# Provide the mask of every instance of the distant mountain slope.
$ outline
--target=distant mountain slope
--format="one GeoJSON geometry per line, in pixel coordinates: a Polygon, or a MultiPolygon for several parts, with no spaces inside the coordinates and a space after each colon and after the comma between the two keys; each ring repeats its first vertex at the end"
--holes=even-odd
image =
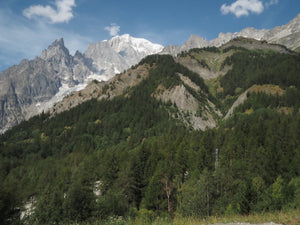
{"type": "MultiPolygon", "coordinates": [[[[256,84],[261,85],[267,84],[278,85],[285,89],[292,85],[299,86],[299,71],[300,73],[299,55],[292,52],[283,46],[245,38],[236,38],[220,48],[213,47],[198,49],[193,49],[187,52],[183,52],[176,57],[154,55],[143,60],[137,65],[105,82],[93,82],[84,89],[67,96],[60,102],[56,104],[50,109],[50,113],[54,115],[73,108],[82,103],[93,98],[100,100],[104,99],[111,100],[117,96],[125,95],[130,97],[130,89],[138,85],[145,80],[155,71],[164,75],[172,67],[173,78],[176,85],[163,85],[168,82],[160,79],[167,79],[162,77],[156,78],[163,84],[157,84],[152,91],[152,96],[165,103],[169,102],[176,107],[176,113],[172,115],[181,120],[185,125],[190,126],[194,129],[198,129],[205,130],[217,126],[219,120],[226,116],[233,114],[233,109],[244,102],[247,98],[247,90],[256,84]],[[242,98],[244,95],[243,99],[234,104],[237,99],[242,98]],[[166,62],[164,66],[161,61],[166,62]],[[288,69],[291,66],[292,70],[288,69]],[[169,60],[164,61],[165,58],[169,60]]],[[[264,93],[264,89],[260,92],[264,93]]]]}
{"type": "Polygon", "coordinates": [[[106,219],[122,221],[120,217],[150,222],[157,216],[196,216],[200,218],[226,214],[249,214],[255,212],[280,210],[299,207],[300,155],[300,55],[288,52],[281,53],[286,48],[251,39],[239,38],[232,41],[232,45],[189,50],[175,57],[168,55],[152,55],[145,58],[138,64],[105,82],[93,81],[84,89],[66,97],[47,113],[43,113],[19,124],[0,136],[0,200],[2,204],[0,222],[6,224],[23,222],[33,224],[107,223],[106,219]]]}
{"type": "Polygon", "coordinates": [[[39,113],[47,109],[67,95],[74,91],[82,89],[90,82],[95,79],[100,80],[106,80],[136,64],[147,55],[159,52],[163,47],[157,44],[154,44],[147,40],[139,38],[134,38],[128,35],[114,37],[109,41],[104,41],[89,45],[87,51],[83,54],[77,51],[74,56],[70,55],[68,50],[64,45],[63,39],[56,40],[47,49],[42,52],[40,56],[30,61],[24,60],[18,65],[10,68],[0,74],[0,133],[17,124],[21,121],[39,113]]]}
{"type": "Polygon", "coordinates": [[[100,99],[111,100],[118,96],[125,96],[130,97],[132,94],[131,90],[139,86],[141,82],[144,82],[149,79],[156,79],[155,86],[152,87],[151,96],[155,97],[156,99],[166,103],[170,102],[176,106],[178,110],[175,117],[179,117],[186,125],[190,125],[195,129],[204,129],[215,127],[217,122],[215,115],[220,114],[213,103],[208,98],[208,91],[205,86],[203,80],[196,74],[188,70],[179,64],[177,64],[171,56],[161,56],[155,55],[152,57],[148,57],[140,62],[136,67],[128,70],[124,73],[117,75],[106,82],[93,82],[84,89],[82,91],[76,92],[66,97],[60,102],[56,104],[50,109],[50,113],[54,115],[70,109],[84,102],[93,98],[100,99]],[[162,72],[167,73],[167,76],[163,74],[159,76],[162,72]],[[205,121],[201,116],[203,116],[206,115],[205,121]],[[186,117],[185,114],[189,114],[189,118],[186,117]]]}
{"type": "Polygon", "coordinates": [[[296,17],[286,25],[279,26],[269,30],[265,29],[260,30],[253,28],[246,28],[239,32],[233,33],[229,32],[225,34],[221,32],[217,38],[210,41],[207,41],[202,38],[195,35],[192,35],[188,41],[181,46],[169,46],[165,47],[162,53],[176,55],[183,51],[189,50],[193,48],[214,47],[219,47],[234,39],[238,37],[251,38],[256,40],[265,41],[271,43],[283,45],[290,49],[295,51],[299,51],[300,45],[300,14],[296,17]]]}

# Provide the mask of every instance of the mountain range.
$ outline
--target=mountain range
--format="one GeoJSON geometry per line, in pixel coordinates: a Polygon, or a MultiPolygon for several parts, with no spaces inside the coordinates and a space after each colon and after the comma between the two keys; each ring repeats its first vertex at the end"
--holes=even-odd
{"type": "Polygon", "coordinates": [[[192,35],[188,41],[181,46],[176,46],[170,45],[164,48],[163,53],[175,55],[183,51],[186,51],[193,48],[215,47],[219,47],[233,39],[237,37],[244,37],[253,39],[257,40],[266,41],[270,43],[283,45],[292,50],[296,51],[300,51],[300,14],[287,24],[270,29],[271,30],[265,29],[260,30],[253,28],[246,28],[239,32],[233,33],[228,32],[227,34],[221,33],[219,34],[218,38],[208,41],[196,35],[192,35]]]}
{"type": "Polygon", "coordinates": [[[47,109],[67,95],[74,91],[84,88],[87,84],[93,80],[106,80],[136,64],[144,57],[161,51],[163,47],[140,38],[134,38],[128,35],[124,35],[115,37],[108,41],[103,41],[89,45],[84,55],[78,51],[72,57],[64,44],[63,38],[56,40],[34,60],[22,60],[20,64],[9,68],[0,74],[0,131],[1,133],[22,121],[47,109]]]}
{"type": "MultiPolygon", "coordinates": [[[[219,80],[232,69],[231,65],[226,64],[228,59],[240,48],[245,50],[268,51],[286,55],[294,55],[295,53],[280,45],[274,44],[269,44],[263,41],[259,41],[252,39],[239,37],[230,41],[221,47],[211,47],[199,49],[196,48],[180,53],[173,59],[178,65],[172,65],[176,68],[179,64],[188,70],[180,69],[185,72],[176,71],[181,84],[170,88],[160,84],[152,94],[152,96],[165,103],[170,102],[177,107],[177,112],[176,118],[180,118],[186,126],[196,130],[204,130],[218,126],[219,119],[229,117],[237,106],[243,103],[247,98],[247,93],[255,92],[261,87],[248,87],[242,92],[238,92],[233,97],[236,101],[229,105],[227,109],[223,111],[216,99],[217,93],[212,96],[201,81],[202,78],[205,84],[221,94],[223,91],[219,80]],[[190,75],[191,71],[195,74],[190,75]]],[[[61,101],[56,103],[50,108],[49,113],[53,116],[69,110],[91,99],[106,100],[113,100],[115,97],[122,96],[129,90],[138,85],[150,76],[154,66],[150,63],[144,64],[143,60],[138,64],[122,73],[116,75],[107,81],[97,82],[99,81],[93,81],[83,89],[67,96],[61,101]]],[[[232,89],[239,88],[232,85],[232,89]]],[[[154,54],[154,58],[159,56],[154,54]]],[[[130,94],[125,95],[130,96],[130,94]]]]}
{"type": "Polygon", "coordinates": [[[172,218],[200,218],[212,216],[259,213],[263,211],[294,210],[300,206],[300,128],[300,63],[300,55],[284,46],[242,37],[237,37],[220,47],[195,48],[180,53],[176,56],[156,54],[145,57],[137,64],[105,81],[94,80],[81,90],[70,94],[45,112],[24,121],[0,136],[0,216],[0,224],[70,224],[74,223],[109,224],[159,224],[172,222],[172,218]],[[164,218],[157,222],[156,217],[164,218]]]}
{"type": "MultiPolygon", "coordinates": [[[[68,50],[64,45],[63,39],[56,40],[34,60],[22,60],[20,64],[9,68],[0,74],[0,132],[2,133],[20,122],[49,109],[53,112],[59,112],[73,107],[87,99],[91,99],[93,95],[87,95],[83,98],[82,93],[90,92],[90,87],[95,86],[93,80],[104,81],[99,85],[105,85],[118,82],[114,76],[128,69],[139,62],[143,58],[148,55],[157,53],[164,54],[170,54],[174,56],[194,48],[213,47],[218,47],[240,36],[268,42],[283,45],[292,50],[299,51],[300,41],[300,15],[299,15],[288,24],[269,30],[259,30],[252,28],[246,28],[240,32],[234,33],[220,34],[219,37],[209,42],[198,36],[192,35],[188,41],[181,46],[168,46],[164,48],[160,45],[154,44],[144,39],[134,38],[127,34],[121,36],[117,36],[108,41],[102,41],[89,45],[85,53],[76,52],[74,56],[71,56],[68,50]],[[59,103],[65,96],[70,96],[62,102],[59,103]],[[70,93],[81,90],[74,95],[70,93]],[[88,85],[88,89],[82,90],[82,89],[88,85]],[[70,97],[73,101],[69,102],[70,97]]],[[[204,77],[207,79],[218,77],[219,73],[200,68],[204,77]]],[[[187,67],[190,64],[182,62],[187,67]]],[[[280,48],[282,52],[285,49],[280,48]]],[[[181,57],[177,60],[183,60],[181,57]]]]}

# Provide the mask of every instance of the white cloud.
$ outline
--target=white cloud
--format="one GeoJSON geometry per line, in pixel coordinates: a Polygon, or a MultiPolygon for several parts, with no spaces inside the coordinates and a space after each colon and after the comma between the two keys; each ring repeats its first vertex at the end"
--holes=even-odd
{"type": "Polygon", "coordinates": [[[267,8],[273,5],[275,5],[279,3],[279,0],[270,0],[270,1],[265,3],[265,5],[267,8]]]}
{"type": "Polygon", "coordinates": [[[110,36],[114,36],[118,35],[118,34],[120,31],[120,26],[116,25],[118,24],[112,23],[111,22],[110,26],[106,26],[104,29],[107,31],[109,31],[110,35],[110,36]]]}
{"type": "Polygon", "coordinates": [[[57,8],[55,9],[51,6],[47,5],[47,6],[38,5],[34,5],[27,8],[23,11],[23,13],[26,17],[30,19],[34,17],[34,16],[38,16],[43,17],[50,20],[51,23],[60,23],[67,22],[74,17],[72,10],[72,7],[75,7],[75,0],[56,0],[54,4],[57,8]]]}
{"type": "Polygon", "coordinates": [[[0,71],[20,62],[23,58],[31,59],[41,54],[42,50],[46,48],[55,40],[62,37],[64,38],[66,47],[70,50],[70,54],[74,54],[77,49],[82,52],[86,50],[88,43],[92,43],[95,41],[89,37],[78,34],[68,30],[55,28],[55,25],[44,23],[40,21],[35,21],[31,23],[26,23],[23,16],[19,16],[8,10],[4,10],[0,8],[0,61],[1,67],[0,71]]]}
{"type": "MultiPolygon", "coordinates": [[[[221,7],[221,13],[225,15],[229,13],[233,13],[236,17],[247,16],[251,13],[261,14],[264,10],[264,6],[261,0],[236,0],[235,2],[230,5],[223,4],[221,7]]],[[[270,0],[272,1],[274,0],[270,0]]]]}

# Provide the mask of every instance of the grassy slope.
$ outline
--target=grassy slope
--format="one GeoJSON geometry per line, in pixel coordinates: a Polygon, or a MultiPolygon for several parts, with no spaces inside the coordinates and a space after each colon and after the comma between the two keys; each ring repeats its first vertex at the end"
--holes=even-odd
{"type": "Polygon", "coordinates": [[[100,221],[92,223],[83,223],[81,224],[92,225],[142,225],[146,224],[153,225],[198,225],[217,224],[224,223],[222,224],[235,223],[244,223],[257,224],[270,223],[272,222],[277,224],[292,225],[300,225],[300,209],[295,209],[293,210],[284,211],[280,211],[269,213],[261,213],[246,215],[228,215],[220,217],[214,216],[207,218],[209,219],[194,217],[184,217],[178,216],[172,219],[168,217],[162,218],[158,218],[151,220],[145,217],[139,217],[134,220],[129,220],[127,221],[121,217],[112,217],[108,220],[104,221],[100,221]]]}

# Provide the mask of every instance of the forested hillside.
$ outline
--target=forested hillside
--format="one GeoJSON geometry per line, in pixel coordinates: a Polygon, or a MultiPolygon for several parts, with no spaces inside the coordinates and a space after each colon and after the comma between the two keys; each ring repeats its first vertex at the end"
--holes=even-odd
{"type": "Polygon", "coordinates": [[[209,70],[220,75],[204,81],[199,74],[191,71],[170,56],[153,55],[142,60],[139,65],[148,64],[150,69],[148,75],[134,87],[125,89],[123,94],[108,100],[89,100],[72,109],[54,116],[44,113],[11,129],[0,137],[0,224],[20,223],[35,224],[56,224],[89,221],[104,220],[110,216],[137,217],[153,218],[157,216],[196,216],[203,217],[226,214],[248,214],[254,212],[279,210],[285,208],[300,208],[300,56],[296,54],[284,54],[271,50],[249,50],[239,47],[194,49],[178,57],[194,59],[203,70],[209,70]],[[184,111],[175,98],[163,99],[164,94],[172,91],[181,86],[187,100],[192,98],[197,101],[196,112],[184,111]],[[214,128],[204,129],[194,129],[189,122],[198,117],[203,121],[212,120],[216,122],[214,128]],[[232,106],[242,94],[246,97],[233,109],[233,114],[225,120],[225,116],[232,106]],[[24,215],[25,206],[32,203],[32,212],[24,215]],[[218,54],[220,61],[211,61],[218,54]]]}

